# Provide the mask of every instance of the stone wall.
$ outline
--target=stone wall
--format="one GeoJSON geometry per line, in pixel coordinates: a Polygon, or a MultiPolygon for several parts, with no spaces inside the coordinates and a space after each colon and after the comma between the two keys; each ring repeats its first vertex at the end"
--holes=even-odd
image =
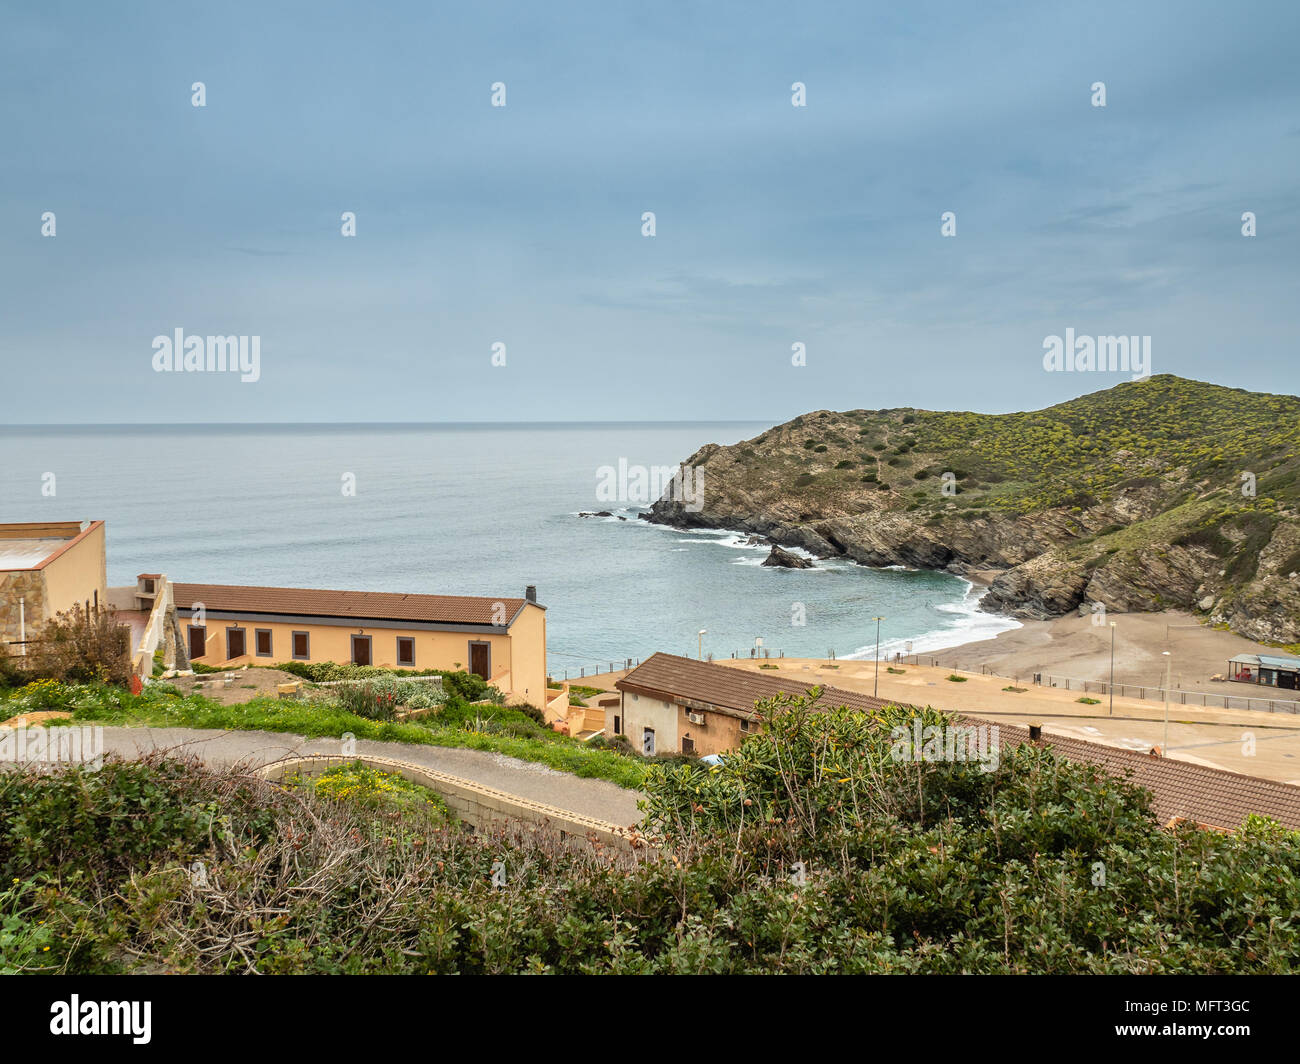
{"type": "Polygon", "coordinates": [[[46,620],[45,585],[42,572],[38,570],[13,570],[0,573],[0,643],[5,644],[0,649],[0,653],[21,654],[21,648],[15,644],[20,640],[21,623],[20,612],[25,612],[26,637],[31,640],[46,620]],[[23,609],[20,611],[20,600],[23,600],[23,609]]]}

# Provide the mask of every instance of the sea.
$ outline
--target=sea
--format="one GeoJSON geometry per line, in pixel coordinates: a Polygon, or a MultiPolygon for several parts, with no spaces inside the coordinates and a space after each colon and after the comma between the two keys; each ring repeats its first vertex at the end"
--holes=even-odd
{"type": "Polygon", "coordinates": [[[163,572],[176,581],[520,597],[531,583],[547,611],[549,668],[553,675],[573,677],[662,651],[685,655],[871,658],[878,644],[883,654],[927,652],[989,637],[1019,622],[979,610],[980,590],[952,574],[819,560],[805,571],[761,566],[769,550],[732,531],[677,530],[637,519],[649,507],[657,471],[679,464],[705,443],[731,444],[760,434],[767,423],[86,426],[0,427],[0,522],[105,519],[109,586],[132,585],[140,572],[163,572]]]}

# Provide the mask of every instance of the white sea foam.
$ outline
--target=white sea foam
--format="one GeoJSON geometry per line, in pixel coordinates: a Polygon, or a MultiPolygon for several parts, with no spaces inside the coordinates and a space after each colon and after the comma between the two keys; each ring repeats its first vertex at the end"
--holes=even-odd
{"type": "MultiPolygon", "coordinates": [[[[982,611],[978,605],[987,592],[987,588],[978,588],[967,580],[967,589],[960,603],[942,603],[934,607],[935,612],[953,615],[954,620],[952,624],[929,630],[909,639],[891,639],[880,642],[881,658],[908,653],[906,643],[911,642],[911,654],[924,654],[994,637],[1001,632],[1023,627],[1022,623],[1011,618],[982,611]]],[[[869,659],[874,657],[876,647],[872,644],[841,656],[847,659],[869,659]]]]}

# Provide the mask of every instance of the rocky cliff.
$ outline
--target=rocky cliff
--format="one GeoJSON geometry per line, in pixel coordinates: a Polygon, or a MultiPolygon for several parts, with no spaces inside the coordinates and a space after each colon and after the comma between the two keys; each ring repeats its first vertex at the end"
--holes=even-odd
{"type": "Polygon", "coordinates": [[[811,412],[734,446],[706,445],[684,462],[703,472],[702,508],[687,507],[668,493],[653,506],[647,519],[682,527],[713,527],[752,532],[823,557],[846,557],[868,566],[900,565],[992,576],[985,608],[1040,619],[1076,610],[1148,611],[1175,607],[1196,611],[1253,639],[1286,644],[1300,641],[1300,399],[1229,389],[1166,375],[1128,383],[1040,411],[998,415],[904,409],[811,412]]]}

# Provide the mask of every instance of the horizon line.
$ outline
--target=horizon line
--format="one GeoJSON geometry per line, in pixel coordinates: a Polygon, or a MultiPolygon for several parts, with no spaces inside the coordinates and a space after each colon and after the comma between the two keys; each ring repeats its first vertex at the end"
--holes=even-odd
{"type": "Polygon", "coordinates": [[[502,421],[252,421],[238,422],[204,421],[164,422],[62,422],[7,424],[0,423],[0,430],[110,428],[172,428],[183,429],[204,428],[246,428],[269,427],[310,428],[366,427],[381,428],[404,427],[502,427],[593,426],[607,427],[659,425],[743,425],[759,423],[774,423],[771,418],[754,417],[750,418],[639,420],[592,420],[502,421]]]}

